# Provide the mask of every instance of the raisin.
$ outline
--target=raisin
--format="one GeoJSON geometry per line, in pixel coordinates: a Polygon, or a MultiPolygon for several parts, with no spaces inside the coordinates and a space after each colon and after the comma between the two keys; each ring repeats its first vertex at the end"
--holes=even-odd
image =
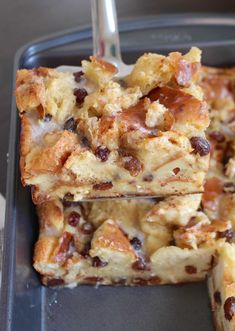
{"type": "Polygon", "coordinates": [[[106,147],[104,147],[100,146],[96,148],[95,155],[103,162],[107,161],[110,153],[110,150],[106,147]]]}
{"type": "Polygon", "coordinates": [[[230,158],[233,157],[233,153],[234,154],[232,141],[228,141],[226,144],[225,148],[224,149],[224,153],[222,162],[225,166],[228,163],[230,158]]]}
{"type": "Polygon", "coordinates": [[[75,72],[73,73],[74,79],[78,84],[81,80],[83,78],[81,77],[85,74],[84,73],[83,71],[77,71],[79,72],[75,72]]]}
{"type": "Polygon", "coordinates": [[[75,211],[73,211],[69,214],[68,219],[69,226],[70,225],[74,227],[76,227],[78,225],[80,218],[81,217],[79,213],[75,211]]]}
{"type": "Polygon", "coordinates": [[[130,155],[125,157],[124,156],[123,163],[123,167],[130,172],[131,176],[135,177],[139,174],[142,169],[142,165],[140,161],[136,158],[130,155]]]}
{"type": "Polygon", "coordinates": [[[235,184],[230,182],[226,183],[225,182],[223,189],[224,192],[227,193],[235,193],[235,184]]]}
{"type": "Polygon", "coordinates": [[[104,182],[102,183],[94,184],[93,187],[94,190],[108,190],[112,188],[113,186],[112,182],[104,182]]]}
{"type": "Polygon", "coordinates": [[[79,206],[81,203],[78,201],[71,201],[63,199],[63,200],[62,202],[64,207],[66,208],[79,206]]]}
{"type": "Polygon", "coordinates": [[[91,246],[90,242],[86,243],[83,249],[80,253],[84,258],[88,258],[89,257],[89,253],[91,246]]]}
{"type": "Polygon", "coordinates": [[[149,175],[146,175],[143,177],[143,181],[148,182],[152,182],[154,177],[153,176],[152,174],[147,174],[149,175]]]}
{"type": "Polygon", "coordinates": [[[119,79],[118,81],[119,85],[123,88],[127,88],[128,86],[127,82],[123,79],[119,79]]]}
{"type": "Polygon", "coordinates": [[[97,256],[95,256],[92,261],[92,266],[95,267],[104,267],[109,264],[108,263],[108,262],[103,261],[97,256]]]}
{"type": "Polygon", "coordinates": [[[56,279],[52,278],[54,279],[49,279],[47,282],[47,286],[52,286],[50,287],[56,286],[60,286],[64,284],[64,280],[62,279],[58,279],[54,278],[56,279]]]}
{"type": "Polygon", "coordinates": [[[178,167],[177,167],[173,169],[174,174],[176,175],[180,172],[180,168],[178,167]]]}
{"type": "Polygon", "coordinates": [[[210,153],[210,145],[208,141],[201,137],[192,137],[190,140],[192,148],[194,149],[195,153],[197,153],[201,156],[204,156],[210,153]]]}
{"type": "Polygon", "coordinates": [[[215,291],[217,292],[214,292],[214,299],[216,303],[221,304],[221,295],[219,291],[215,291]]]}
{"type": "Polygon", "coordinates": [[[185,271],[189,274],[193,274],[197,273],[197,268],[191,265],[187,265],[186,267],[185,265],[185,271]]]}
{"type": "Polygon", "coordinates": [[[85,98],[88,94],[86,90],[83,88],[78,88],[74,89],[74,96],[75,94],[77,104],[79,104],[79,105],[83,102],[85,98]]]}
{"type": "Polygon", "coordinates": [[[50,114],[46,114],[44,118],[44,122],[50,122],[52,118],[52,115],[50,114]]]}
{"type": "Polygon", "coordinates": [[[170,246],[176,246],[176,242],[175,239],[172,239],[169,243],[170,246]]]}
{"type": "Polygon", "coordinates": [[[224,305],[224,315],[226,319],[230,321],[233,318],[235,309],[235,298],[233,295],[232,297],[228,297],[225,302],[224,305]]]}
{"type": "Polygon", "coordinates": [[[81,146],[86,148],[90,148],[90,144],[88,139],[84,136],[80,138],[80,142],[81,146]]]}
{"type": "Polygon", "coordinates": [[[73,117],[69,119],[65,122],[64,126],[64,130],[69,130],[67,131],[74,132],[76,129],[76,122],[73,117]]]}
{"type": "Polygon", "coordinates": [[[233,229],[231,228],[223,232],[218,232],[218,238],[226,238],[226,241],[230,243],[233,241],[234,233],[233,229]]]}
{"type": "Polygon", "coordinates": [[[144,260],[140,258],[141,259],[139,259],[132,264],[132,268],[135,270],[146,270],[147,266],[145,261],[144,260]]]}
{"type": "Polygon", "coordinates": [[[94,229],[93,225],[91,223],[85,222],[87,223],[83,223],[81,226],[81,230],[83,233],[84,234],[89,234],[93,233],[94,229]]]}
{"type": "Polygon", "coordinates": [[[137,250],[141,249],[142,245],[142,243],[140,239],[136,237],[133,237],[130,241],[131,244],[135,250],[137,250]]]}
{"type": "Polygon", "coordinates": [[[219,143],[221,143],[225,141],[225,137],[224,134],[218,131],[214,131],[210,133],[209,136],[211,139],[219,143]]]}

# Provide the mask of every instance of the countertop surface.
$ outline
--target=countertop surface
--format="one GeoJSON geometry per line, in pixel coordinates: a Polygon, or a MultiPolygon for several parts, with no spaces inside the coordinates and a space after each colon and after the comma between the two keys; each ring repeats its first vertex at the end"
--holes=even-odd
{"type": "MultiPolygon", "coordinates": [[[[77,27],[86,24],[90,24],[90,4],[89,0],[68,0],[64,1],[52,0],[42,0],[38,1],[32,0],[17,0],[13,1],[1,0],[0,21],[0,40],[1,44],[0,61],[0,103],[1,107],[0,116],[0,170],[0,192],[5,195],[6,176],[7,168],[6,156],[8,148],[10,113],[10,106],[12,94],[12,73],[14,54],[19,47],[36,38],[55,32],[61,31],[65,29],[77,27]]],[[[177,13],[194,12],[199,14],[203,12],[226,13],[235,14],[235,9],[234,2],[230,0],[219,1],[209,0],[199,1],[171,0],[117,0],[117,9],[119,18],[135,17],[145,15],[152,15],[164,13],[177,13]]]]}

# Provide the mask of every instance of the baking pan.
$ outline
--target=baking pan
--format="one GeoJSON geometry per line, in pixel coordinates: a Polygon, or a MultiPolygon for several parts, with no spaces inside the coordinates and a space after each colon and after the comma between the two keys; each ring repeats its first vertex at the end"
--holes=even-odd
{"type": "MultiPolygon", "coordinates": [[[[7,201],[2,278],[0,313],[0,331],[7,331],[76,331],[89,331],[94,330],[111,331],[137,331],[148,330],[169,331],[173,330],[212,331],[213,327],[206,287],[205,283],[179,285],[174,286],[136,287],[106,287],[80,286],[74,289],[51,289],[41,286],[39,277],[32,267],[32,257],[33,245],[37,237],[37,221],[29,190],[21,187],[18,163],[19,133],[19,122],[15,102],[13,97],[11,112],[11,123],[9,153],[7,185],[7,201]]],[[[203,51],[203,64],[218,66],[228,66],[235,65],[235,17],[229,16],[198,15],[180,15],[142,18],[121,22],[120,26],[123,57],[127,63],[133,63],[137,57],[145,51],[154,51],[164,53],[174,50],[186,51],[191,45],[198,45],[203,51]]],[[[46,66],[55,67],[62,64],[80,65],[81,59],[90,55],[92,47],[90,28],[85,27],[77,30],[68,31],[39,40],[33,42],[20,49],[17,53],[15,59],[13,80],[15,80],[15,73],[18,68],[31,68],[35,66],[46,66]]]]}

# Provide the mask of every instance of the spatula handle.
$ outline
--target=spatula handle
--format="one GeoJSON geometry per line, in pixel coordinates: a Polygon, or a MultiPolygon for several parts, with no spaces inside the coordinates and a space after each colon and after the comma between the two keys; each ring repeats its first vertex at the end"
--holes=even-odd
{"type": "Polygon", "coordinates": [[[122,61],[121,58],[120,46],[117,19],[115,0],[91,0],[92,25],[93,31],[93,55],[94,55],[114,64],[118,65],[122,61]]]}

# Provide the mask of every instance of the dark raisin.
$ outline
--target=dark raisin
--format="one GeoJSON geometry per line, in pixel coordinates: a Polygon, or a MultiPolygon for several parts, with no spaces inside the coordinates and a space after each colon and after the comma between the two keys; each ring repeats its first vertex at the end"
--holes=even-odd
{"type": "Polygon", "coordinates": [[[130,241],[131,244],[135,250],[137,250],[141,249],[142,245],[142,243],[140,239],[136,237],[133,237],[130,241]]]}
{"type": "Polygon", "coordinates": [[[87,223],[83,223],[81,226],[81,231],[85,234],[89,234],[93,233],[94,229],[93,225],[91,223],[85,222],[87,223]]]}
{"type": "Polygon", "coordinates": [[[80,253],[84,258],[88,258],[89,257],[89,253],[91,246],[90,242],[86,243],[83,249],[80,253]]]}
{"type": "Polygon", "coordinates": [[[176,242],[175,239],[172,239],[169,243],[170,246],[176,246],[176,242]]]}
{"type": "Polygon", "coordinates": [[[94,184],[93,187],[94,190],[108,190],[112,188],[113,186],[112,182],[104,182],[102,183],[94,184]]]}
{"type": "Polygon", "coordinates": [[[50,114],[46,114],[44,118],[44,122],[50,122],[52,118],[52,115],[50,114]]]}
{"type": "Polygon", "coordinates": [[[63,202],[63,205],[65,208],[74,207],[81,205],[81,202],[77,201],[71,201],[63,199],[62,204],[63,202]]]}
{"type": "Polygon", "coordinates": [[[81,77],[85,74],[84,73],[83,71],[77,71],[79,72],[75,72],[73,73],[74,79],[78,84],[81,80],[83,78],[81,77]]]}
{"type": "Polygon", "coordinates": [[[224,305],[224,315],[226,319],[230,321],[233,318],[235,309],[235,298],[233,295],[232,297],[228,297],[225,302],[224,305]]]}
{"type": "Polygon", "coordinates": [[[92,261],[92,266],[95,267],[104,267],[109,264],[108,263],[108,262],[103,261],[97,256],[95,256],[92,261]]]}
{"type": "Polygon", "coordinates": [[[64,130],[67,130],[73,132],[76,130],[76,120],[75,122],[74,118],[71,118],[67,120],[64,125],[64,130]]]}
{"type": "Polygon", "coordinates": [[[74,96],[75,94],[77,104],[81,104],[84,100],[87,95],[88,95],[87,91],[83,88],[77,88],[75,89],[74,90],[74,96]]]}
{"type": "Polygon", "coordinates": [[[225,166],[229,161],[232,156],[233,157],[234,152],[233,150],[233,146],[231,141],[229,141],[226,143],[226,147],[225,145],[223,156],[222,162],[225,166]]]}
{"type": "Polygon", "coordinates": [[[235,193],[235,184],[230,182],[226,183],[225,182],[223,189],[224,192],[227,193],[235,193]]]}
{"type": "Polygon", "coordinates": [[[136,158],[130,155],[131,156],[124,157],[123,162],[123,167],[127,170],[128,170],[131,175],[131,176],[135,177],[139,174],[142,169],[142,165],[140,161],[136,158]]]}
{"type": "Polygon", "coordinates": [[[208,141],[201,137],[192,137],[190,140],[192,148],[194,149],[195,153],[197,153],[201,156],[204,156],[210,153],[210,145],[208,141]]]}
{"type": "Polygon", "coordinates": [[[214,131],[210,133],[209,132],[209,137],[213,140],[219,143],[221,143],[225,141],[225,137],[224,134],[218,131],[214,131]]]}
{"type": "Polygon", "coordinates": [[[180,172],[180,168],[178,167],[177,167],[173,169],[174,174],[176,175],[180,172]]]}
{"type": "Polygon", "coordinates": [[[214,299],[216,303],[221,304],[222,300],[221,302],[221,295],[219,291],[215,291],[217,292],[214,292],[214,299]]]}
{"type": "Polygon", "coordinates": [[[197,273],[197,268],[191,265],[187,265],[186,267],[185,265],[185,271],[189,274],[193,274],[197,273]]]}
{"type": "Polygon", "coordinates": [[[226,241],[231,243],[233,241],[234,233],[233,229],[231,228],[223,232],[218,232],[218,237],[221,238],[226,238],[226,241]]]}
{"type": "Polygon", "coordinates": [[[64,200],[62,200],[63,206],[67,208],[67,207],[71,207],[72,206],[72,202],[67,200],[62,199],[64,200]]]}
{"type": "Polygon", "coordinates": [[[69,226],[70,225],[74,227],[76,227],[78,225],[80,218],[81,217],[79,213],[75,211],[73,211],[69,214],[68,219],[69,226]]]}
{"type": "Polygon", "coordinates": [[[126,81],[122,79],[119,79],[118,81],[119,85],[123,88],[127,88],[127,86],[128,86],[126,81]]]}
{"type": "Polygon", "coordinates": [[[50,287],[56,286],[60,286],[64,284],[64,280],[62,279],[51,279],[47,280],[47,286],[52,286],[50,287]]]}
{"type": "Polygon", "coordinates": [[[100,146],[96,148],[95,155],[103,162],[107,161],[110,153],[110,150],[106,147],[104,147],[100,146]]]}
{"type": "Polygon", "coordinates": [[[90,144],[88,139],[84,136],[80,138],[80,142],[81,146],[86,148],[90,148],[90,144]]]}
{"type": "Polygon", "coordinates": [[[132,264],[132,268],[135,270],[146,270],[147,266],[145,261],[144,260],[140,258],[141,259],[139,259],[132,264]]]}
{"type": "Polygon", "coordinates": [[[143,177],[143,181],[148,182],[152,182],[154,177],[153,176],[152,174],[147,174],[149,175],[146,175],[143,177]]]}

